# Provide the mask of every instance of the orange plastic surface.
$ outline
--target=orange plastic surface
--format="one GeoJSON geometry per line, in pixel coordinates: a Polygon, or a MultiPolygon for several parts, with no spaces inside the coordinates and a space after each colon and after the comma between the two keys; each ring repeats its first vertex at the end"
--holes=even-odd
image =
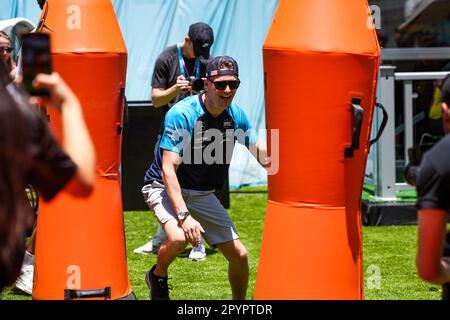
{"type": "Polygon", "coordinates": [[[57,53],[65,53],[69,52],[78,53],[85,53],[89,52],[100,53],[126,53],[126,48],[114,10],[111,1],[97,0],[48,0],[44,6],[39,24],[41,32],[54,32],[63,33],[65,36],[54,36],[52,39],[52,52],[57,53]]]}
{"type": "MultiPolygon", "coordinates": [[[[92,290],[111,287],[111,299],[123,298],[131,293],[127,269],[119,167],[121,159],[121,126],[123,122],[123,100],[120,89],[125,87],[127,52],[115,14],[110,0],[47,0],[41,18],[41,29],[51,33],[53,65],[78,96],[81,102],[84,116],[94,144],[97,158],[96,177],[94,192],[87,198],[73,198],[64,190],[48,204],[42,200],[38,215],[35,272],[33,299],[64,299],[64,289],[70,289],[74,283],[82,284],[79,290],[92,290]],[[79,282],[70,282],[75,278],[73,272],[78,265],[81,277],[79,282]]],[[[50,125],[59,139],[61,139],[61,129],[60,114],[47,108],[50,118],[50,125]]]]}
{"type": "Polygon", "coordinates": [[[267,209],[263,238],[263,242],[267,247],[275,241],[277,245],[261,252],[255,291],[255,299],[281,300],[298,299],[361,299],[362,278],[359,271],[361,267],[360,231],[356,223],[357,218],[348,216],[345,207],[321,209],[313,208],[297,208],[269,201],[267,209]]]}
{"type": "Polygon", "coordinates": [[[36,248],[33,299],[43,299],[60,300],[64,299],[64,289],[89,290],[111,288],[111,298],[116,299],[128,296],[131,292],[128,275],[125,247],[124,226],[121,211],[122,207],[120,187],[118,180],[108,180],[100,178],[96,182],[94,193],[87,199],[74,198],[66,193],[61,193],[50,203],[41,202],[38,217],[38,228],[36,248]]]}
{"type": "MultiPolygon", "coordinates": [[[[263,51],[266,82],[266,119],[268,129],[279,129],[279,172],[268,177],[269,201],[264,229],[255,295],[256,299],[362,299],[362,269],[360,202],[376,91],[380,52],[375,31],[367,26],[369,15],[367,0],[281,0],[265,42],[263,51]],[[354,126],[352,98],[359,98],[364,112],[358,149],[351,158],[344,157],[344,150],[351,145],[354,126]]],[[[269,140],[269,150],[275,148],[269,140]]]]}

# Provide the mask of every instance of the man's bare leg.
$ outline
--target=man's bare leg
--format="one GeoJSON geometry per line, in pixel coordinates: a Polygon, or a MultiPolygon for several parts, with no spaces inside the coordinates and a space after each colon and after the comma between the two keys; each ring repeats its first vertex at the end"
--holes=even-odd
{"type": "Polygon", "coordinates": [[[186,238],[182,229],[178,225],[178,221],[175,219],[171,219],[164,224],[163,228],[167,236],[167,240],[162,243],[159,249],[157,257],[157,264],[155,269],[154,274],[159,277],[163,277],[167,276],[168,268],[170,265],[179,254],[186,248],[187,244],[186,238]]]}
{"type": "Polygon", "coordinates": [[[228,274],[232,292],[232,296],[233,300],[245,300],[248,286],[249,271],[248,260],[248,254],[246,249],[243,245],[239,239],[232,241],[216,244],[217,247],[222,253],[229,262],[229,267],[228,274]]]}

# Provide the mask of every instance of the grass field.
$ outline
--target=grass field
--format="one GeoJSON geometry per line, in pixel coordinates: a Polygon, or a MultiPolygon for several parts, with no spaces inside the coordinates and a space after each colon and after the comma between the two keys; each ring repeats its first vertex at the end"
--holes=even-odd
{"type": "MultiPolygon", "coordinates": [[[[394,227],[363,227],[363,249],[365,280],[365,299],[371,300],[440,299],[440,287],[431,285],[421,281],[416,275],[414,261],[416,242],[416,226],[398,226],[394,227]]],[[[230,299],[231,294],[227,277],[227,262],[217,250],[207,249],[207,260],[202,262],[192,262],[187,258],[191,247],[188,247],[172,265],[169,271],[169,282],[173,287],[171,294],[171,299],[230,299]]],[[[253,297],[267,196],[263,188],[253,188],[244,192],[231,192],[231,208],[230,212],[242,239],[249,252],[250,262],[250,279],[248,295],[249,300],[253,297]]],[[[145,243],[156,230],[156,220],[150,212],[125,212],[125,220],[129,275],[132,288],[138,299],[148,299],[148,291],[144,279],[145,272],[156,262],[156,256],[152,254],[144,255],[132,253],[133,249],[145,243]]],[[[1,299],[8,300],[31,299],[13,289],[5,289],[1,299]]]]}

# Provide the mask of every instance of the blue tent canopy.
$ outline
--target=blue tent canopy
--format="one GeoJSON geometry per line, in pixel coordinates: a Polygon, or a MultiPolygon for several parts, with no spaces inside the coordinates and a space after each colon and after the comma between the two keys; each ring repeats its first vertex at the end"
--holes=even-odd
{"type": "MultiPolygon", "coordinates": [[[[214,29],[215,39],[211,52],[214,56],[227,55],[234,57],[239,63],[241,86],[234,100],[243,107],[256,130],[265,129],[262,46],[279,0],[122,0],[112,0],[113,4],[128,50],[127,86],[126,93],[128,100],[139,101],[150,100],[151,78],[156,58],[165,47],[182,41],[187,33],[190,24],[200,21],[208,23],[214,29]]],[[[266,172],[243,147],[237,146],[230,168],[230,187],[235,188],[244,185],[262,184],[267,182],[266,172]]],[[[13,0],[0,2],[0,20],[18,17],[24,17],[37,24],[40,14],[40,10],[35,0],[13,0]]],[[[261,137],[264,142],[266,138],[262,133],[261,137]]]]}

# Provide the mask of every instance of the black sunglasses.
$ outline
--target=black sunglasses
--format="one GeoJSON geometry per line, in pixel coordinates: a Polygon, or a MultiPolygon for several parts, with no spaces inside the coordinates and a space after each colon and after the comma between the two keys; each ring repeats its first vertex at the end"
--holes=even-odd
{"type": "Polygon", "coordinates": [[[9,53],[10,53],[14,50],[13,49],[12,47],[4,47],[0,48],[2,50],[4,50],[8,52],[9,53]]]}
{"type": "Polygon", "coordinates": [[[240,83],[240,80],[236,80],[220,81],[212,81],[208,79],[211,83],[212,82],[217,90],[225,90],[227,86],[229,86],[231,90],[235,90],[239,87],[240,83]]]}

